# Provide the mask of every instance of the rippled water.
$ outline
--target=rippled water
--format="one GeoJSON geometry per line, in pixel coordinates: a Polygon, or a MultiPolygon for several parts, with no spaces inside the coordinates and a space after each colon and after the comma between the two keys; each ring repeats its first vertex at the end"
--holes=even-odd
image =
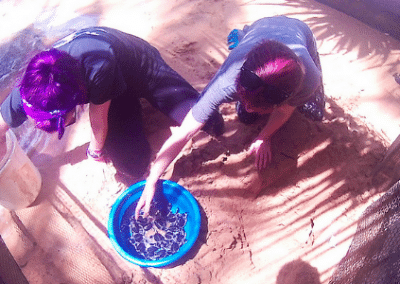
{"type": "MultiPolygon", "coordinates": [[[[122,219],[121,224],[121,230],[129,231],[129,233],[125,232],[125,235],[131,245],[137,253],[147,260],[157,260],[166,257],[175,253],[179,250],[182,245],[186,243],[186,233],[184,227],[187,221],[187,213],[173,212],[171,210],[171,204],[167,204],[167,213],[163,214],[161,210],[156,209],[157,205],[153,206],[148,218],[139,217],[136,221],[133,214],[127,212],[122,219]]],[[[132,207],[136,208],[136,202],[132,207]]]]}

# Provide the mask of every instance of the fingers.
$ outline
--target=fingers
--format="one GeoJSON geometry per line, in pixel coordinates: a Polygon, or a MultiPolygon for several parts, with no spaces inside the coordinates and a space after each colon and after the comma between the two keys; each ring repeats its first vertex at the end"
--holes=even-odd
{"type": "Polygon", "coordinates": [[[270,150],[270,145],[269,141],[265,141],[265,142],[258,145],[253,151],[255,151],[256,157],[255,163],[258,170],[260,170],[264,169],[268,166],[272,159],[271,148],[270,150]]]}
{"type": "Polygon", "coordinates": [[[271,153],[268,151],[260,151],[260,152],[256,157],[256,163],[258,170],[261,170],[267,168],[267,167],[271,161],[271,153]]]}
{"type": "Polygon", "coordinates": [[[151,199],[148,203],[144,196],[143,196],[140,198],[135,210],[135,218],[136,220],[139,218],[141,210],[142,212],[143,210],[143,218],[144,218],[148,217],[150,209],[151,199]]]}
{"type": "Polygon", "coordinates": [[[266,168],[269,162],[269,158],[268,155],[264,154],[266,153],[262,151],[259,151],[256,156],[256,160],[255,162],[258,170],[262,170],[262,169],[266,168]]]}
{"type": "Polygon", "coordinates": [[[143,203],[142,196],[139,200],[139,201],[135,209],[135,219],[137,220],[140,214],[140,212],[144,206],[144,201],[143,203]]]}
{"type": "Polygon", "coordinates": [[[146,183],[146,185],[135,209],[135,220],[136,218],[137,220],[140,215],[140,213],[143,209],[143,216],[144,218],[148,217],[152,200],[154,196],[155,192],[155,187],[147,185],[146,183]]]}

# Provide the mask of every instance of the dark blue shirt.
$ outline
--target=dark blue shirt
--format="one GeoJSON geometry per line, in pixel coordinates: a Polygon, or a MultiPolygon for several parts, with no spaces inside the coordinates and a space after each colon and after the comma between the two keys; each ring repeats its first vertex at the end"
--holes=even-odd
{"type": "MultiPolygon", "coordinates": [[[[199,95],[197,91],[188,83],[163,60],[158,50],[147,42],[137,37],[114,29],[103,27],[93,27],[78,31],[62,39],[54,44],[53,48],[67,52],[80,62],[82,72],[88,93],[87,103],[100,104],[116,98],[121,98],[128,104],[137,102],[138,98],[144,98],[165,113],[168,114],[183,101],[190,99],[197,100],[199,95]]],[[[0,110],[4,120],[10,127],[16,127],[22,124],[27,118],[22,106],[19,88],[15,88],[2,104],[0,110]]]]}

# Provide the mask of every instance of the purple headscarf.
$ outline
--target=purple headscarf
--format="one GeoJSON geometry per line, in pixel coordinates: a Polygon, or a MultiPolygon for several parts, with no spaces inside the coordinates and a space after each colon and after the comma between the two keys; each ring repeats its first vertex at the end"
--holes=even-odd
{"type": "Polygon", "coordinates": [[[28,65],[20,87],[21,96],[25,113],[30,117],[35,120],[37,127],[45,131],[50,132],[58,131],[59,140],[63,136],[66,125],[65,120],[67,113],[74,109],[77,105],[85,103],[86,99],[86,90],[81,71],[81,67],[79,62],[66,52],[55,49],[41,52],[32,58],[28,65]]]}
{"type": "Polygon", "coordinates": [[[65,115],[75,107],[75,106],[72,107],[67,109],[61,110],[54,110],[49,112],[38,109],[24,99],[22,99],[23,104],[23,108],[26,114],[30,117],[35,120],[36,123],[42,124],[48,121],[52,120],[56,120],[57,122],[58,139],[61,139],[65,131],[65,115]]]}

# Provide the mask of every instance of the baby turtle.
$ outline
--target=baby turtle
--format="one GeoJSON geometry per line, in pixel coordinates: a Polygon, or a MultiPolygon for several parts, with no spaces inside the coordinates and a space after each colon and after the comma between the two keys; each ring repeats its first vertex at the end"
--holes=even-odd
{"type": "Polygon", "coordinates": [[[179,209],[175,214],[171,210],[171,204],[168,202],[168,211],[160,212],[162,211],[157,210],[158,204],[155,202],[152,206],[148,217],[144,218],[141,213],[137,220],[135,218],[133,214],[130,218],[129,229],[130,234],[129,241],[134,247],[137,253],[141,255],[144,259],[151,260],[157,260],[166,257],[175,253],[179,250],[182,245],[186,243],[186,234],[184,227],[187,221],[187,213],[179,213],[179,209]]]}

